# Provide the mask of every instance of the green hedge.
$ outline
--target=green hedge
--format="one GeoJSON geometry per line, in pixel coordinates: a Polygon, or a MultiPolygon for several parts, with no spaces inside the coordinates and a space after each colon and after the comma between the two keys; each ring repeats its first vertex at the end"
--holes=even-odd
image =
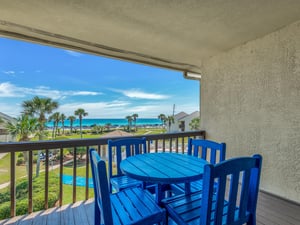
{"type": "MultiPolygon", "coordinates": [[[[23,179],[18,181],[16,187],[16,215],[24,215],[28,213],[28,180],[23,179]]],[[[45,195],[44,186],[44,174],[33,180],[33,211],[39,211],[45,209],[44,207],[45,203],[44,199],[45,195]]],[[[53,173],[49,173],[49,178],[48,207],[54,207],[56,202],[58,201],[59,189],[59,181],[58,176],[53,173]]],[[[0,192],[0,220],[5,219],[10,217],[10,193],[9,188],[6,188],[5,191],[0,192]]]]}

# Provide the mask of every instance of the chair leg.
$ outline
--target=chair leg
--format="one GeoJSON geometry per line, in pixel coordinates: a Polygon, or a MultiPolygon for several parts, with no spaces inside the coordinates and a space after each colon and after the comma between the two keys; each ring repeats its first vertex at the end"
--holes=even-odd
{"type": "Polygon", "coordinates": [[[166,212],[165,216],[166,214],[164,221],[163,221],[165,225],[168,225],[168,220],[169,216],[167,211],[166,209],[166,212]]]}
{"type": "Polygon", "coordinates": [[[95,202],[94,205],[95,203],[94,211],[95,215],[94,216],[94,224],[96,225],[101,224],[101,213],[98,205],[96,201],[96,200],[95,198],[95,202]]]}
{"type": "Polygon", "coordinates": [[[247,225],[256,225],[256,215],[254,214],[253,213],[250,217],[248,223],[247,221],[247,225]]]}

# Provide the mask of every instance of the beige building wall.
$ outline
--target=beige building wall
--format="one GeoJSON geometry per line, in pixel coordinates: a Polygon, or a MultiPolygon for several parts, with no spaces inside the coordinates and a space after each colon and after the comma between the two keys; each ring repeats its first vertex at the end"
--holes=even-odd
{"type": "Polygon", "coordinates": [[[201,127],[207,131],[207,138],[227,143],[227,158],[244,155],[250,155],[258,153],[263,155],[263,169],[261,183],[261,189],[300,203],[300,20],[278,31],[253,41],[244,44],[225,53],[212,58],[204,62],[201,83],[201,127]]]}

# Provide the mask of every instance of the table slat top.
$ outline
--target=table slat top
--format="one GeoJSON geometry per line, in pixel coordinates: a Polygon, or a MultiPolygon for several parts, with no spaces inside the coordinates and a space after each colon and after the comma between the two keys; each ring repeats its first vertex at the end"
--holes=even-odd
{"type": "Polygon", "coordinates": [[[141,154],[129,157],[123,160],[120,165],[121,170],[128,176],[137,179],[148,182],[165,183],[177,183],[194,181],[202,178],[204,167],[208,162],[202,159],[192,156],[183,154],[173,153],[149,153],[147,154],[141,154]]]}

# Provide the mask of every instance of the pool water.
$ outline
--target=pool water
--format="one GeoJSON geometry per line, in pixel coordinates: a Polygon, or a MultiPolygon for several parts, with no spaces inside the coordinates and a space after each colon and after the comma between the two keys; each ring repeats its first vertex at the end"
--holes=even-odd
{"type": "MultiPolygon", "coordinates": [[[[62,177],[63,184],[72,185],[73,185],[73,176],[71,175],[67,175],[63,174],[62,177]]],[[[85,177],[81,177],[77,176],[76,179],[76,186],[81,186],[85,187],[86,185],[86,179],[85,177]]],[[[92,178],[89,178],[88,181],[88,186],[89,188],[93,188],[94,186],[93,187],[93,182],[92,178]]]]}

